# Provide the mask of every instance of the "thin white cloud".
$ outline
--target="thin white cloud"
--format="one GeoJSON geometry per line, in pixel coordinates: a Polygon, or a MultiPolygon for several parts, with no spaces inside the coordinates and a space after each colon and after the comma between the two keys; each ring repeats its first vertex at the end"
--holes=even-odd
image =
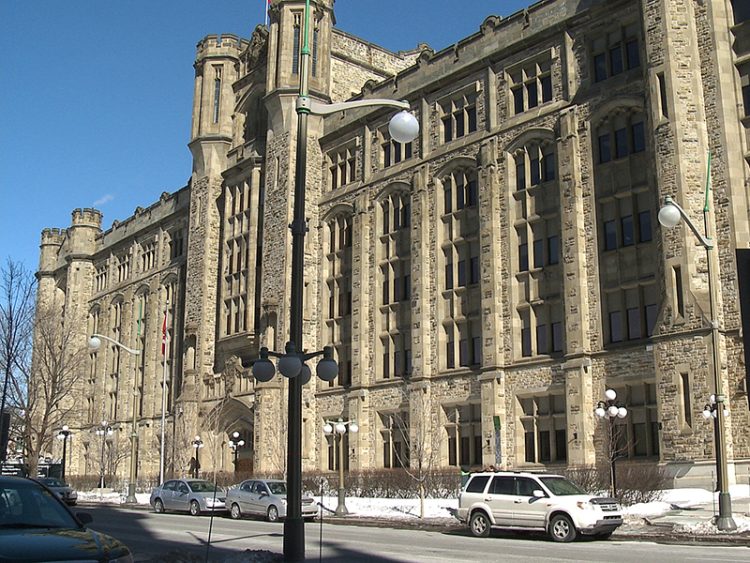
{"type": "Polygon", "coordinates": [[[95,201],[93,203],[94,206],[98,206],[103,205],[114,199],[113,195],[108,193],[95,201]]]}

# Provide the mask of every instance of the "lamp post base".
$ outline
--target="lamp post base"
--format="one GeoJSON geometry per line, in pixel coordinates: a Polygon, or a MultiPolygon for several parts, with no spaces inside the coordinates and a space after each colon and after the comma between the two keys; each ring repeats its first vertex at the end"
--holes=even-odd
{"type": "Polygon", "coordinates": [[[285,562],[296,562],[305,560],[304,521],[302,517],[294,518],[287,517],[284,521],[283,542],[283,553],[285,562]]]}
{"type": "Polygon", "coordinates": [[[349,514],[349,512],[345,504],[345,488],[338,488],[338,504],[334,514],[337,516],[345,516],[349,514]]]}
{"type": "Polygon", "coordinates": [[[732,516],[731,503],[731,498],[728,492],[719,492],[719,514],[716,518],[715,523],[718,530],[725,531],[733,531],[737,529],[737,526],[732,516]]]}
{"type": "Polygon", "coordinates": [[[136,487],[135,483],[129,483],[128,486],[128,492],[125,503],[130,504],[136,504],[137,500],[135,494],[136,491],[136,487]]]}

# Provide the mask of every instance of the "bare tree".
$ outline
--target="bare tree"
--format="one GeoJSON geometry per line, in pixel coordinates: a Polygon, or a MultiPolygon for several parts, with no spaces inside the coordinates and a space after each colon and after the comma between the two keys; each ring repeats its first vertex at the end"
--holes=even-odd
{"type": "Polygon", "coordinates": [[[11,380],[12,391],[10,395],[16,409],[23,414],[23,447],[30,474],[35,476],[40,455],[51,448],[54,433],[66,420],[75,419],[80,406],[73,398],[83,374],[87,351],[80,339],[80,331],[75,322],[65,322],[60,307],[39,304],[34,324],[33,351],[31,362],[18,365],[18,376],[11,380]]]}
{"type": "MultiPolygon", "coordinates": [[[[30,358],[33,329],[34,299],[36,283],[33,274],[24,267],[21,263],[8,258],[0,271],[0,366],[4,376],[0,401],[0,463],[6,459],[7,448],[2,431],[5,414],[11,409],[12,421],[17,421],[20,414],[11,408],[14,402],[8,394],[17,387],[13,382],[22,379],[23,367],[29,364],[30,358]]],[[[17,425],[12,423],[11,427],[15,429],[17,425]]]]}
{"type": "Polygon", "coordinates": [[[392,431],[398,433],[401,442],[405,444],[405,448],[394,448],[394,456],[405,471],[418,485],[420,504],[420,518],[424,518],[427,484],[440,462],[443,435],[440,429],[439,418],[440,406],[427,382],[410,384],[405,380],[402,390],[405,402],[409,404],[409,413],[394,413],[392,431]]]}

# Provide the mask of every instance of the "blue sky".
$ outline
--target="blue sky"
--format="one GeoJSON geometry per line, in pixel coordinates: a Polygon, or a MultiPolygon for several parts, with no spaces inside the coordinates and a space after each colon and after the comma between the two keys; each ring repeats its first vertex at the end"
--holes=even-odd
{"type": "MultiPolygon", "coordinates": [[[[45,227],[68,227],[73,208],[95,206],[104,213],[104,228],[131,215],[137,206],[145,207],[156,201],[163,191],[174,191],[185,185],[192,169],[189,150],[195,44],[207,34],[232,33],[248,38],[257,24],[263,23],[265,0],[0,0],[0,117],[0,261],[10,257],[36,271],[40,232],[45,227]]],[[[478,30],[480,24],[490,14],[506,16],[532,3],[524,0],[337,0],[335,7],[338,28],[395,51],[412,49],[425,42],[437,51],[478,30]]]]}

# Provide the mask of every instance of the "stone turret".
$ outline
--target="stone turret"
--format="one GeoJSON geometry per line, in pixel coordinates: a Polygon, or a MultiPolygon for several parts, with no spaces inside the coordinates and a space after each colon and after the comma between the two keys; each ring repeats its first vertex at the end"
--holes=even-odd
{"type": "Polygon", "coordinates": [[[71,227],[67,229],[68,246],[67,250],[72,257],[82,257],[92,255],[96,250],[96,238],[101,233],[102,215],[100,211],[93,208],[79,208],[72,211],[72,220],[71,227]]]}
{"type": "Polygon", "coordinates": [[[66,230],[58,228],[45,228],[41,233],[39,273],[41,275],[55,271],[59,253],[66,236],[66,230]]]}

